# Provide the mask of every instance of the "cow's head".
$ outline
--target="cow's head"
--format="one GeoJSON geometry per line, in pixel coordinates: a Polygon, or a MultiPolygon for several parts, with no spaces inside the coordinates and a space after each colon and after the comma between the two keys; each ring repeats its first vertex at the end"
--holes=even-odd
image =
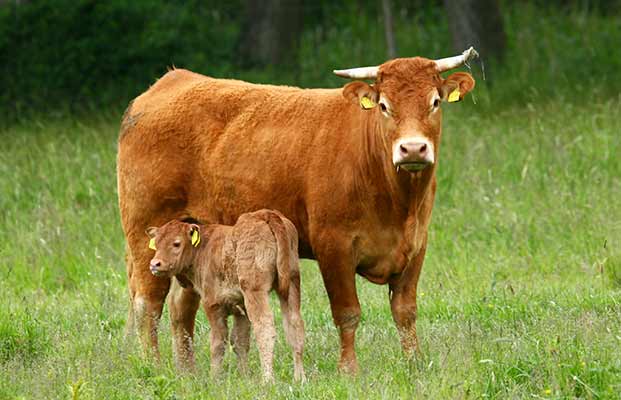
{"type": "Polygon", "coordinates": [[[200,227],[195,224],[186,223],[178,221],[171,221],[159,228],[153,227],[148,228],[146,232],[150,239],[149,247],[155,251],[155,255],[150,262],[150,269],[153,275],[170,277],[181,273],[192,264],[195,254],[195,250],[200,244],[200,227]]]}
{"type": "Polygon", "coordinates": [[[441,130],[441,101],[453,102],[460,100],[475,87],[475,82],[470,74],[461,72],[454,73],[445,78],[441,77],[440,73],[457,67],[479,55],[472,47],[458,56],[437,60],[432,60],[418,57],[394,59],[376,67],[366,67],[333,71],[339,76],[355,79],[376,79],[372,85],[358,80],[347,84],[343,90],[343,96],[359,105],[363,109],[374,113],[379,122],[381,133],[387,138],[391,148],[392,162],[397,169],[402,168],[410,172],[418,171],[436,163],[441,130]]]}

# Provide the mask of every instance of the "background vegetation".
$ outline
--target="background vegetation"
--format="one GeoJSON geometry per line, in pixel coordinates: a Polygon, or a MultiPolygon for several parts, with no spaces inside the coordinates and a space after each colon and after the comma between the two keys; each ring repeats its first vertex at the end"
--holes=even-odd
{"type": "MultiPolygon", "coordinates": [[[[303,265],[303,314],[307,329],[305,363],[310,379],[304,387],[291,384],[292,363],[280,329],[276,363],[277,385],[261,387],[256,348],[250,356],[254,373],[248,378],[239,377],[230,353],[225,378],[215,382],[208,377],[208,324],[201,313],[197,330],[198,374],[179,377],[173,368],[167,315],[162,322],[163,363],[156,366],[141,358],[134,341],[123,336],[127,307],[123,237],[118,218],[115,169],[116,141],[120,116],[129,98],[139,94],[172,64],[208,74],[264,82],[336,87],[344,83],[329,73],[333,68],[381,63],[386,57],[381,5],[351,2],[303,4],[304,23],[294,61],[268,66],[241,65],[235,56],[243,25],[242,2],[166,4],[155,1],[59,2],[16,2],[0,5],[0,54],[9,56],[0,66],[2,117],[0,148],[0,399],[83,398],[87,399],[276,398],[620,398],[621,388],[621,255],[621,137],[619,133],[621,33],[618,2],[560,2],[500,3],[507,41],[503,62],[485,58],[486,81],[479,65],[472,66],[478,85],[472,100],[445,106],[438,195],[430,232],[430,247],[420,284],[418,324],[423,355],[413,362],[403,361],[389,308],[386,288],[358,280],[363,315],[357,345],[362,374],[354,379],[337,374],[338,339],[318,270],[310,260],[303,265]]],[[[394,1],[395,34],[399,55],[451,56],[449,25],[442,3],[394,1]]]]}
{"type": "MultiPolygon", "coordinates": [[[[188,0],[180,3],[157,0],[127,1],[57,0],[53,2],[16,0],[0,5],[0,54],[7,57],[0,65],[0,102],[3,120],[31,117],[33,111],[66,115],[67,111],[98,112],[102,107],[120,109],[173,66],[187,68],[215,77],[235,77],[254,81],[297,85],[307,87],[339,86],[344,82],[330,73],[333,68],[378,64],[388,59],[381,3],[349,1],[344,2],[289,0],[285,2],[271,0],[257,3],[275,3],[286,9],[296,5],[302,15],[299,27],[283,26],[282,30],[298,37],[286,57],[266,51],[268,59],[253,60],[243,48],[248,22],[267,16],[251,14],[253,1],[234,0],[225,2],[188,0]]],[[[517,101],[521,104],[558,94],[583,95],[591,92],[594,87],[605,88],[611,93],[617,92],[621,84],[616,77],[621,67],[621,51],[619,47],[621,1],[561,1],[512,2],[500,2],[506,41],[501,65],[494,61],[493,53],[483,53],[483,62],[501,94],[510,90],[510,96],[503,96],[504,103],[517,101]]],[[[464,48],[453,49],[449,28],[452,22],[441,2],[392,0],[394,34],[399,56],[423,55],[432,58],[446,57],[464,48]]],[[[485,96],[487,86],[479,66],[475,65],[479,80],[478,96],[485,96]]]]}

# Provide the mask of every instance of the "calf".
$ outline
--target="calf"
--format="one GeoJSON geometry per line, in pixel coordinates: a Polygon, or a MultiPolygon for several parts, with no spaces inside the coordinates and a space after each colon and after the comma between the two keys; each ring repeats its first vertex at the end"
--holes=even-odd
{"type": "Polygon", "coordinates": [[[241,215],[234,226],[192,224],[173,220],[159,228],[151,227],[146,230],[151,240],[149,246],[156,251],[150,263],[152,275],[168,277],[176,276],[182,287],[192,287],[199,293],[211,327],[211,373],[216,374],[220,371],[228,336],[227,317],[233,314],[234,320],[231,341],[240,363],[240,370],[245,370],[247,359],[251,322],[259,350],[264,380],[273,381],[273,352],[276,333],[268,296],[270,291],[276,290],[280,301],[286,338],[293,349],[294,367],[294,379],[299,380],[305,379],[302,361],[304,334],[303,322],[300,312],[300,284],[297,231],[292,222],[276,211],[263,209],[258,211],[241,215]]]}

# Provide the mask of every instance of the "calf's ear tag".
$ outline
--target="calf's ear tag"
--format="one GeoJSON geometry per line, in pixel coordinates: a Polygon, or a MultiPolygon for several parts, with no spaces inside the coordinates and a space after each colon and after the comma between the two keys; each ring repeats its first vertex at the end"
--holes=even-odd
{"type": "Polygon", "coordinates": [[[364,109],[366,110],[374,108],[376,105],[376,103],[372,100],[369,98],[365,96],[364,96],[360,98],[360,106],[364,109]]]}
{"type": "Polygon", "coordinates": [[[195,247],[197,247],[200,243],[200,236],[198,230],[194,230],[191,235],[191,244],[195,247]]]}
{"type": "Polygon", "coordinates": [[[148,244],[149,249],[156,250],[155,241],[154,237],[153,239],[152,237],[149,242],[149,246],[148,244]]]}
{"type": "Polygon", "coordinates": [[[456,102],[460,100],[460,93],[459,88],[457,88],[452,92],[450,93],[447,100],[449,103],[452,102],[456,102]]]}

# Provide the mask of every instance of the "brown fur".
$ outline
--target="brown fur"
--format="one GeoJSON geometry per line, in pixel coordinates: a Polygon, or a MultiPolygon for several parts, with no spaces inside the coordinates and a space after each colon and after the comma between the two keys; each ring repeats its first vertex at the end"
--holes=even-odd
{"type": "Polygon", "coordinates": [[[211,326],[211,355],[212,373],[217,374],[220,370],[228,336],[226,317],[232,314],[236,317],[231,340],[239,358],[242,371],[246,370],[250,323],[253,327],[259,349],[264,378],[267,382],[273,380],[273,350],[276,333],[268,298],[269,291],[276,289],[280,300],[286,337],[293,349],[294,361],[294,376],[296,380],[304,379],[302,360],[304,336],[304,327],[300,312],[300,290],[299,263],[297,253],[297,232],[293,224],[280,213],[269,210],[260,210],[252,213],[242,214],[233,227],[222,225],[200,225],[171,221],[159,228],[149,228],[146,233],[154,239],[157,249],[151,262],[152,274],[169,278],[176,275],[178,282],[186,282],[200,294],[211,326]],[[195,246],[191,245],[192,230],[200,231],[201,241],[195,246]]]}
{"type": "MultiPolygon", "coordinates": [[[[430,97],[436,92],[445,99],[450,89],[459,86],[462,98],[475,84],[469,74],[457,73],[444,79],[434,70],[432,61],[422,58],[391,60],[381,66],[377,81],[372,86],[362,82],[351,82],[342,89],[308,89],[252,84],[234,80],[214,79],[183,70],[170,71],[133,102],[126,119],[139,115],[131,124],[124,122],[124,134],[119,138],[118,169],[119,201],[122,223],[129,247],[129,285],[137,328],[143,341],[157,350],[156,324],[171,281],[167,278],[152,277],[147,266],[151,257],[143,232],[146,227],[170,220],[191,217],[212,223],[233,224],[242,213],[267,207],[279,210],[298,227],[301,257],[317,258],[330,301],[333,317],[341,336],[341,367],[352,372],[357,369],[353,342],[361,312],[354,283],[356,272],[377,284],[390,284],[391,308],[406,354],[415,349],[416,288],[426,248],[428,227],[436,189],[436,163],[419,172],[397,171],[391,161],[391,147],[398,139],[416,133],[429,139],[434,145],[435,161],[438,157],[441,132],[441,108],[432,113],[429,107],[430,97]],[[383,117],[379,106],[365,111],[358,105],[359,95],[369,95],[376,99],[385,94],[394,109],[391,118],[383,117]]],[[[172,315],[172,321],[191,321],[194,315],[190,294],[174,296],[174,301],[187,302],[187,308],[176,307],[172,313],[181,312],[183,316],[172,315]]],[[[175,328],[189,339],[175,343],[191,343],[192,327],[189,323],[175,328]]],[[[191,363],[191,347],[178,348],[177,354],[189,354],[187,361],[191,363]]]]}

